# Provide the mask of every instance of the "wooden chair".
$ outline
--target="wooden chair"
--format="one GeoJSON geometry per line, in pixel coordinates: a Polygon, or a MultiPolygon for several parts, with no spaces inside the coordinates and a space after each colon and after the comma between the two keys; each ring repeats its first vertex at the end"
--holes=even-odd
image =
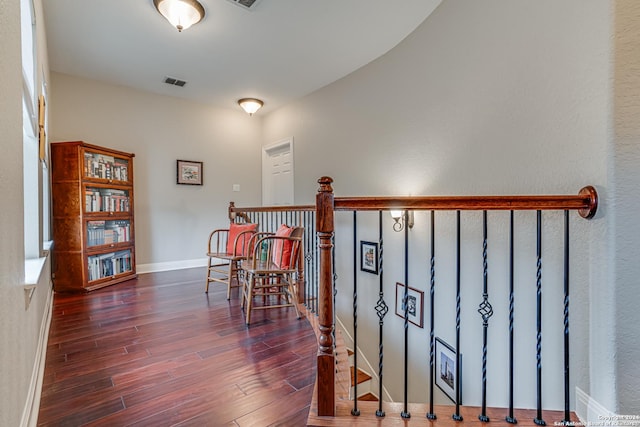
{"type": "Polygon", "coordinates": [[[282,226],[277,233],[256,238],[250,245],[252,249],[246,260],[242,262],[241,267],[243,271],[242,304],[246,317],[246,324],[250,325],[252,310],[260,310],[287,307],[294,307],[297,318],[301,318],[297,305],[297,273],[304,228],[300,227],[287,227],[285,231],[282,226]],[[255,299],[261,299],[261,303],[257,304],[255,299]]]}
{"type": "Polygon", "coordinates": [[[241,286],[238,270],[239,262],[246,258],[247,249],[249,241],[253,235],[257,232],[257,224],[239,224],[231,223],[229,229],[217,229],[213,231],[209,235],[207,251],[208,263],[205,293],[208,293],[210,282],[218,282],[226,284],[227,288],[227,300],[230,300],[231,288],[241,286]]]}

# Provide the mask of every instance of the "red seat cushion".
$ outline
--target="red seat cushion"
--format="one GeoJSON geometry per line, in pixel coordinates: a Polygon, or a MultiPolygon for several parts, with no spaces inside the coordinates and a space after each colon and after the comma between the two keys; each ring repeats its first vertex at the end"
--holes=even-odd
{"type": "MultiPolygon", "coordinates": [[[[291,260],[291,254],[293,242],[288,240],[275,239],[274,246],[272,250],[272,262],[279,268],[285,270],[290,268],[291,260]],[[283,243],[285,247],[282,247],[283,243]]],[[[289,237],[294,229],[293,227],[289,227],[283,223],[275,234],[276,236],[289,237]]]]}
{"type": "Polygon", "coordinates": [[[230,226],[228,236],[226,251],[228,254],[232,254],[236,256],[245,256],[250,238],[249,233],[242,238],[237,242],[235,250],[234,249],[234,243],[238,235],[242,232],[246,231],[250,231],[254,233],[257,231],[257,224],[250,223],[248,224],[243,224],[231,223],[230,226]]]}

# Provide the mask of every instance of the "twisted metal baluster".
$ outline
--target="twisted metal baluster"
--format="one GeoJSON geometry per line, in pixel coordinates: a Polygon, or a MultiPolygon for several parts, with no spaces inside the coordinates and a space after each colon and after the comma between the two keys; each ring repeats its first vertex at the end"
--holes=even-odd
{"type": "Polygon", "coordinates": [[[431,230],[430,243],[431,254],[430,263],[430,341],[429,364],[430,368],[429,377],[430,396],[429,407],[429,411],[426,415],[426,419],[434,420],[438,418],[434,412],[434,381],[435,359],[434,314],[435,278],[435,211],[431,210],[430,232],[431,230]]]}
{"type": "Polygon", "coordinates": [[[405,224],[408,224],[408,212],[406,209],[404,212],[404,272],[405,270],[404,279],[404,293],[402,302],[402,306],[404,313],[404,408],[401,414],[402,418],[407,419],[411,417],[411,416],[408,410],[408,290],[409,286],[408,279],[408,231],[409,227],[405,224]]]}
{"type": "Polygon", "coordinates": [[[353,372],[354,402],[354,406],[351,411],[352,416],[360,416],[360,411],[358,408],[358,357],[357,324],[358,316],[357,312],[358,306],[357,283],[357,211],[353,210],[353,215],[353,316],[354,338],[354,355],[353,353],[354,361],[353,372]]]}
{"type": "MultiPolygon", "coordinates": [[[[337,287],[338,276],[336,272],[335,253],[336,248],[335,243],[335,233],[331,236],[332,252],[332,262],[333,294],[333,307],[336,307],[336,297],[338,292],[337,287]]],[[[333,313],[333,317],[332,321],[334,326],[332,331],[332,335],[333,343],[337,342],[336,341],[336,330],[335,326],[336,322],[336,311],[334,308],[333,313]]],[[[334,343],[334,356],[337,351],[334,343]]],[[[336,358],[336,364],[337,362],[337,356],[336,358]]]]}
{"type": "Polygon", "coordinates": [[[514,213],[513,209],[510,213],[510,234],[509,277],[510,275],[509,282],[510,289],[509,300],[509,413],[505,420],[509,423],[514,424],[518,423],[514,415],[514,328],[514,213]]]}
{"type": "Polygon", "coordinates": [[[379,298],[376,305],[376,312],[379,318],[379,363],[378,367],[379,385],[379,399],[378,397],[379,405],[375,415],[378,417],[384,417],[385,413],[382,408],[383,376],[383,359],[384,355],[383,350],[383,332],[384,318],[388,311],[388,307],[384,300],[383,279],[383,238],[382,215],[382,211],[379,211],[379,251],[378,255],[379,275],[379,298]]]}
{"type": "Polygon", "coordinates": [[[570,364],[569,359],[569,275],[569,211],[565,210],[564,257],[564,393],[565,403],[563,424],[567,425],[571,425],[570,410],[569,406],[570,402],[569,375],[570,364]]]}
{"type": "Polygon", "coordinates": [[[537,210],[537,278],[536,282],[537,290],[537,336],[536,349],[537,371],[537,415],[533,422],[538,425],[546,425],[546,422],[542,418],[542,359],[541,355],[542,341],[542,283],[541,279],[542,275],[542,259],[541,255],[542,237],[542,217],[541,210],[537,210]]]}
{"type": "Polygon", "coordinates": [[[452,419],[456,421],[462,421],[463,417],[460,413],[460,397],[461,393],[460,386],[460,324],[461,298],[461,238],[460,215],[459,209],[456,213],[456,223],[457,235],[456,252],[457,256],[456,267],[456,349],[457,359],[455,367],[456,397],[455,412],[452,416],[452,419]]]}
{"type": "Polygon", "coordinates": [[[483,422],[489,422],[489,418],[486,414],[486,383],[487,379],[486,372],[487,358],[488,322],[493,313],[492,307],[488,300],[488,272],[487,249],[487,212],[485,209],[483,212],[483,300],[479,307],[478,312],[481,314],[483,322],[483,337],[482,360],[482,411],[478,418],[483,422]]]}

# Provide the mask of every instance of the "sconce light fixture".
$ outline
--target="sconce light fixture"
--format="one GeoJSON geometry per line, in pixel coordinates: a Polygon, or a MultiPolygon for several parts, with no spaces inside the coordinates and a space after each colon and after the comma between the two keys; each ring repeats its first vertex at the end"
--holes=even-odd
{"type": "Polygon", "coordinates": [[[253,98],[245,98],[238,100],[238,104],[243,108],[245,112],[251,116],[261,108],[265,104],[261,100],[253,98]]]}
{"type": "Polygon", "coordinates": [[[160,14],[163,16],[180,32],[187,29],[193,25],[201,21],[205,15],[204,7],[196,0],[154,0],[154,5],[160,14]]]}
{"type": "Polygon", "coordinates": [[[390,212],[391,216],[394,220],[393,229],[394,231],[399,232],[404,229],[405,225],[410,229],[414,226],[414,214],[412,210],[406,211],[406,217],[405,215],[405,211],[397,210],[391,210],[390,212]],[[405,217],[406,219],[406,225],[405,223],[405,217]]]}

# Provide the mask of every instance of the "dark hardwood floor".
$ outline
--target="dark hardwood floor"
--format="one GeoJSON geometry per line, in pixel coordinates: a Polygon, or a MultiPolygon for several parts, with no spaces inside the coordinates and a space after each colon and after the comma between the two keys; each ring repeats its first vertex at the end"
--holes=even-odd
{"type": "Polygon", "coordinates": [[[212,285],[208,295],[204,293],[205,268],[198,268],[140,275],[138,279],[81,295],[55,294],[38,425],[45,426],[173,426],[301,426],[306,424],[315,381],[316,337],[306,318],[297,320],[293,308],[255,311],[250,328],[245,326],[236,288],[228,302],[225,287],[212,285]]]}

